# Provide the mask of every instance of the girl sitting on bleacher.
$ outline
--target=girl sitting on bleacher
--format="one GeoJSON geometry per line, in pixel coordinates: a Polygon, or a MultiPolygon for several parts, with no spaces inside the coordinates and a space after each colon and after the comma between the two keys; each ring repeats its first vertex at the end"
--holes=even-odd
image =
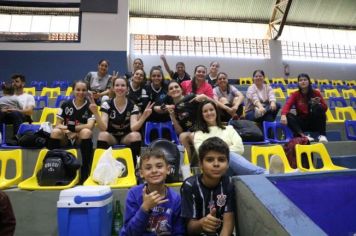
{"type": "Polygon", "coordinates": [[[245,107],[246,119],[257,122],[261,125],[263,121],[271,121],[269,122],[275,121],[277,115],[280,108],[280,104],[276,103],[276,98],[273,89],[268,85],[264,83],[265,78],[265,74],[263,70],[255,70],[253,74],[253,84],[249,86],[246,95],[247,101],[245,107]]]}
{"type": "Polygon", "coordinates": [[[101,106],[101,116],[100,116],[96,105],[91,102],[90,108],[94,115],[100,130],[97,143],[97,148],[107,149],[111,145],[119,144],[128,145],[131,149],[135,166],[136,166],[136,159],[140,154],[142,136],[139,131],[146,120],[151,114],[153,105],[150,101],[141,115],[139,109],[127,96],[129,89],[128,81],[125,78],[117,77],[113,79],[112,87],[116,97],[104,102],[101,106]]]}
{"type": "Polygon", "coordinates": [[[243,104],[244,96],[237,88],[233,86],[228,83],[228,75],[224,72],[218,73],[216,82],[217,86],[213,89],[214,97],[221,112],[221,118],[223,122],[228,122],[231,118],[238,119],[242,116],[243,112],[243,104]]]}
{"type": "MultiPolygon", "coordinates": [[[[48,142],[48,149],[54,149],[67,146],[78,145],[79,143],[82,159],[82,163],[80,179],[80,183],[83,183],[89,175],[93,156],[92,130],[95,124],[95,120],[93,115],[89,108],[90,103],[87,98],[88,94],[88,84],[84,81],[81,80],[73,83],[73,88],[74,98],[63,103],[58,112],[57,121],[48,142]]],[[[95,98],[91,97],[93,103],[95,98]]]]}
{"type": "MultiPolygon", "coordinates": [[[[291,94],[291,95],[285,104],[282,110],[281,123],[287,125],[293,131],[294,135],[299,137],[306,136],[304,133],[306,131],[313,131],[318,132],[319,136],[319,142],[328,142],[328,141],[325,135],[326,133],[326,111],[328,107],[319,90],[316,90],[312,88],[311,80],[308,74],[299,74],[298,77],[298,86],[299,90],[291,94]],[[294,105],[296,110],[296,115],[290,112],[290,110],[294,105]]],[[[310,142],[311,141],[315,140],[311,137],[307,136],[310,142]]]]}

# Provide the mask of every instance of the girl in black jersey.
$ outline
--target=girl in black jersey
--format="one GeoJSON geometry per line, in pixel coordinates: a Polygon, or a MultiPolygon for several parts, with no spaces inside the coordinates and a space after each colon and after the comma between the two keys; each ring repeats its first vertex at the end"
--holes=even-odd
{"type": "Polygon", "coordinates": [[[136,105],[137,105],[141,112],[142,111],[143,111],[147,104],[149,100],[147,93],[144,87],[144,83],[145,74],[143,70],[144,69],[137,69],[130,80],[128,88],[128,98],[136,105]]]}
{"type": "Polygon", "coordinates": [[[145,88],[147,92],[150,101],[155,103],[152,114],[151,115],[148,119],[149,121],[158,122],[165,122],[170,120],[169,118],[169,114],[165,106],[165,103],[167,95],[167,85],[166,85],[164,77],[163,72],[160,66],[153,66],[150,71],[150,82],[145,88]]]}
{"type": "Polygon", "coordinates": [[[176,81],[173,80],[168,83],[168,91],[167,96],[171,99],[170,104],[165,106],[168,112],[169,112],[170,118],[174,126],[176,132],[179,136],[180,143],[184,146],[187,151],[190,160],[191,154],[190,147],[193,143],[193,139],[191,131],[193,131],[193,126],[196,120],[196,113],[197,107],[199,103],[194,100],[195,96],[194,94],[183,96],[183,92],[180,84],[176,81]]]}
{"type": "Polygon", "coordinates": [[[59,148],[65,146],[79,144],[82,158],[82,163],[80,180],[82,184],[89,175],[91,166],[93,153],[92,132],[95,122],[92,112],[89,109],[89,102],[86,98],[88,89],[87,83],[81,80],[73,83],[74,98],[62,104],[57,115],[57,121],[48,142],[48,148],[51,149],[59,148]]]}
{"type": "Polygon", "coordinates": [[[111,145],[120,144],[129,145],[132,151],[134,163],[136,164],[136,157],[139,156],[141,147],[141,135],[139,131],[147,118],[152,112],[153,103],[149,103],[141,115],[137,106],[126,97],[128,93],[129,86],[128,81],[124,78],[119,77],[113,79],[113,90],[115,94],[115,97],[103,103],[100,110],[102,115],[100,116],[95,104],[91,103],[90,108],[94,115],[100,130],[97,143],[97,148],[107,149],[111,145]]]}

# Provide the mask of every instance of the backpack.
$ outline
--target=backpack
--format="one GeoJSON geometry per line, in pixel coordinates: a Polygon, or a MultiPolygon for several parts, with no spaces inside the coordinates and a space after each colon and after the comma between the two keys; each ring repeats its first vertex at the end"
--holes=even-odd
{"type": "MultiPolygon", "coordinates": [[[[310,143],[307,137],[295,137],[291,139],[290,140],[288,143],[284,144],[283,148],[287,157],[289,163],[292,168],[297,168],[296,155],[295,147],[297,144],[304,145],[309,145],[310,143]]],[[[302,165],[308,167],[308,162],[305,162],[306,158],[303,157],[303,155],[305,156],[306,154],[302,154],[302,165]]]]}
{"type": "Polygon", "coordinates": [[[44,158],[43,163],[42,169],[37,173],[37,178],[39,186],[56,186],[67,185],[75,178],[76,174],[76,170],[80,168],[80,162],[73,154],[61,149],[52,149],[54,150],[49,150],[44,158]]]}
{"type": "Polygon", "coordinates": [[[257,126],[255,122],[248,120],[232,120],[228,123],[233,126],[244,142],[253,142],[264,141],[264,137],[262,132],[260,128],[257,126]]]}
{"type": "Polygon", "coordinates": [[[20,136],[18,138],[18,145],[22,147],[33,148],[42,148],[46,146],[48,138],[41,134],[44,131],[40,130],[36,132],[35,132],[32,130],[28,130],[20,136]]]}
{"type": "Polygon", "coordinates": [[[150,144],[149,148],[153,149],[155,148],[162,151],[164,154],[167,160],[170,167],[170,172],[167,176],[166,181],[166,183],[180,182],[179,176],[180,158],[180,152],[178,148],[175,144],[168,140],[162,139],[158,139],[156,140],[150,144]]]}

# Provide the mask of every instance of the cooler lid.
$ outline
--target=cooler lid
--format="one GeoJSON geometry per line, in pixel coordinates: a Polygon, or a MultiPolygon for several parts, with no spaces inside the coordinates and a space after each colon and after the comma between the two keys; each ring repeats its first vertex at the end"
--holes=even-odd
{"type": "Polygon", "coordinates": [[[57,203],[57,207],[99,207],[107,204],[112,201],[112,192],[110,186],[78,186],[73,188],[60,191],[59,201],[57,203]]]}

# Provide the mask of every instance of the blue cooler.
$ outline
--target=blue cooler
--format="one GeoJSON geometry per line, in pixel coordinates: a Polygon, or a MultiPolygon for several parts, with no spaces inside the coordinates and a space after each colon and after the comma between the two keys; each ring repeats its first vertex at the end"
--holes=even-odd
{"type": "Polygon", "coordinates": [[[57,205],[57,216],[59,235],[62,236],[76,236],[80,235],[91,236],[107,236],[111,235],[112,217],[112,198],[113,200],[112,192],[109,186],[79,186],[77,187],[61,191],[57,205]]]}

